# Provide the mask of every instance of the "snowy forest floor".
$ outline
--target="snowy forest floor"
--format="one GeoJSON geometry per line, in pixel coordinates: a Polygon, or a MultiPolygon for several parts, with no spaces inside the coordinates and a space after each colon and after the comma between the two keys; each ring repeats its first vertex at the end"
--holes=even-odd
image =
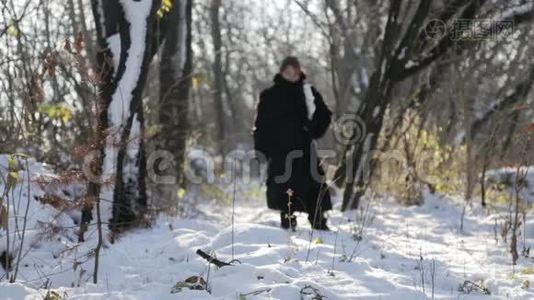
{"type": "MultiPolygon", "coordinates": [[[[32,240],[31,249],[22,261],[18,283],[0,282],[0,299],[43,299],[50,288],[66,299],[319,299],[313,296],[321,295],[328,299],[502,299],[533,299],[534,293],[529,281],[534,280],[533,259],[521,256],[517,266],[512,266],[508,243],[504,242],[499,233],[504,214],[488,214],[476,204],[467,209],[462,231],[460,225],[462,210],[461,199],[444,198],[426,193],[424,205],[417,207],[401,206],[391,199],[376,198],[362,202],[360,211],[343,214],[337,209],[329,213],[329,222],[332,232],[313,231],[313,238],[305,214],[299,214],[296,233],[279,228],[279,214],[266,208],[260,184],[255,183],[248,186],[240,186],[236,203],[233,248],[231,223],[232,206],[204,200],[196,208],[203,213],[192,219],[160,216],[151,228],[133,230],[125,233],[113,244],[107,246],[102,252],[98,285],[89,283],[92,270],[93,258],[87,256],[94,245],[90,242],[79,244],[58,235],[48,239],[32,240]],[[174,285],[192,276],[200,276],[207,281],[208,291],[184,289],[170,293],[174,285]],[[232,261],[232,250],[237,261],[231,266],[216,268],[196,254],[198,248],[226,262],[232,261]],[[484,288],[492,294],[485,296],[484,288]],[[41,288],[47,282],[49,289],[41,288]]],[[[520,237],[519,250],[534,243],[534,220],[527,217],[525,241],[520,237]]],[[[340,198],[334,197],[338,209],[340,198]]]]}

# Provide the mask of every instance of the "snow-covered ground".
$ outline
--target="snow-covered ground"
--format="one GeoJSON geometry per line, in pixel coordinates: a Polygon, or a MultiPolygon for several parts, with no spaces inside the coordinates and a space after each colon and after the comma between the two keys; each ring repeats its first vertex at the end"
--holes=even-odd
{"type": "MultiPolygon", "coordinates": [[[[521,256],[517,266],[512,266],[507,244],[501,239],[499,226],[503,222],[497,214],[488,215],[478,207],[467,209],[463,231],[459,229],[462,208],[460,199],[444,199],[427,193],[422,207],[403,207],[391,199],[376,198],[364,201],[362,210],[343,215],[337,210],[330,213],[329,224],[333,232],[311,232],[304,214],[298,216],[298,227],[295,233],[278,228],[279,215],[266,209],[260,184],[238,186],[232,246],[231,206],[205,200],[197,206],[205,215],[193,220],[160,215],[152,228],[133,230],[123,234],[114,244],[110,244],[102,251],[98,285],[90,284],[93,265],[92,250],[95,232],[91,230],[86,243],[77,244],[72,218],[52,218],[53,210],[42,204],[31,204],[27,238],[17,284],[8,284],[4,278],[0,283],[0,299],[42,299],[50,289],[66,299],[318,299],[313,296],[322,295],[326,299],[474,299],[534,299],[534,287],[528,287],[534,278],[533,259],[521,256]],[[200,276],[206,281],[208,290],[172,289],[175,285],[192,276],[200,276]],[[234,261],[232,266],[217,268],[196,254],[198,248],[226,262],[234,261]],[[52,236],[43,237],[40,227],[50,222],[67,228],[58,231],[52,236]],[[492,294],[486,295],[476,286],[485,288],[492,294]],[[467,281],[466,285],[462,293],[458,287],[467,281]]],[[[526,227],[526,246],[534,244],[534,218],[528,217],[526,227]]],[[[24,198],[25,184],[17,191],[24,198]]],[[[519,250],[523,248],[523,236],[520,237],[519,250]]]]}

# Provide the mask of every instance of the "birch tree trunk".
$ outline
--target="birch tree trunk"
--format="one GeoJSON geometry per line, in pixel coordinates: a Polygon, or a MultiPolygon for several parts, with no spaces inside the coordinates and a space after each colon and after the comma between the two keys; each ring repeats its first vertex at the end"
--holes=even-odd
{"type": "Polygon", "coordinates": [[[146,166],[143,138],[144,122],[142,102],[141,98],[150,60],[153,54],[152,46],[154,25],[156,21],[155,11],[159,5],[158,1],[150,0],[92,0],[92,7],[96,28],[98,45],[97,62],[98,85],[99,93],[98,98],[100,110],[98,123],[96,147],[100,150],[93,165],[95,173],[100,179],[88,185],[88,200],[82,215],[81,241],[83,238],[83,232],[92,217],[92,202],[101,201],[103,221],[108,222],[111,230],[116,231],[132,225],[144,215],[147,203],[145,180],[146,166]]]}

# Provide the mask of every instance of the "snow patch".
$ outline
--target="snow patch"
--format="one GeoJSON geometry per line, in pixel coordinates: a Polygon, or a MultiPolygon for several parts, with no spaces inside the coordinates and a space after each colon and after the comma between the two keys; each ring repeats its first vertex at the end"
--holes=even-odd
{"type": "MultiPolygon", "coordinates": [[[[306,214],[297,214],[298,227],[295,233],[279,228],[279,214],[266,209],[263,196],[253,196],[263,189],[263,181],[238,188],[236,201],[234,243],[232,247],[231,206],[217,204],[207,200],[198,201],[199,208],[206,215],[201,219],[182,219],[160,215],[150,229],[140,229],[124,233],[114,243],[102,249],[99,284],[90,284],[94,261],[90,255],[97,236],[89,229],[85,244],[68,239],[69,235],[59,234],[52,239],[36,241],[33,226],[40,220],[46,220],[59,212],[48,206],[32,202],[27,244],[28,255],[24,255],[18,283],[0,282],[0,299],[42,299],[48,290],[40,288],[49,280],[51,290],[79,299],[233,299],[247,293],[246,299],[301,299],[301,291],[314,289],[328,299],[431,299],[433,289],[435,299],[492,298],[533,299],[534,291],[521,288],[522,282],[531,279],[532,274],[522,271],[531,269],[531,259],[521,257],[516,266],[510,266],[509,244],[494,241],[494,226],[501,216],[497,213],[488,214],[476,207],[467,207],[463,231],[458,231],[464,199],[424,193],[424,204],[417,207],[403,207],[390,198],[362,199],[361,208],[369,207],[367,214],[374,220],[359,232],[363,211],[339,212],[341,192],[337,190],[333,193],[336,210],[329,212],[329,222],[332,232],[310,231],[306,214]],[[209,292],[201,290],[183,290],[175,295],[169,291],[176,283],[194,275],[208,279],[209,292]],[[464,295],[457,288],[466,280],[483,283],[491,292],[490,296],[464,295]],[[226,262],[236,259],[232,266],[215,268],[194,253],[199,248],[226,262]],[[421,278],[424,270],[424,288],[421,278]]],[[[46,165],[31,161],[32,178],[38,174],[54,176],[46,165]]],[[[526,246],[532,245],[534,222],[529,214],[526,221],[526,246]]],[[[21,197],[14,200],[24,204],[26,186],[20,181],[21,197]]],[[[31,184],[32,195],[44,192],[37,184],[31,184]]],[[[73,234],[72,225],[65,220],[58,223],[73,234]]],[[[6,157],[0,155],[0,170],[6,170],[6,157]]],[[[232,193],[232,186],[220,186],[223,193],[232,193]]],[[[507,170],[496,170],[488,174],[506,174],[507,170]]],[[[521,237],[519,247],[524,245],[521,237]]]]}
{"type": "Polygon", "coordinates": [[[120,60],[121,48],[121,42],[120,35],[117,33],[113,35],[108,37],[107,40],[108,47],[110,50],[112,54],[113,63],[114,71],[114,76],[116,76],[119,65],[120,60]]]}
{"type": "Polygon", "coordinates": [[[409,68],[414,67],[418,65],[418,63],[414,62],[416,61],[410,60],[405,64],[405,68],[409,68]]]}

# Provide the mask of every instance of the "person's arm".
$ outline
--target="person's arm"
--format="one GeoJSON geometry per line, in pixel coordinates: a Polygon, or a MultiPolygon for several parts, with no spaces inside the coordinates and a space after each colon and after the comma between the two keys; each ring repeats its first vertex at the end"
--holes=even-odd
{"type": "Polygon", "coordinates": [[[314,98],[315,109],[312,116],[311,120],[309,122],[308,129],[312,138],[317,139],[323,136],[330,125],[332,113],[326,104],[325,104],[321,94],[312,86],[311,88],[314,98]]]}
{"type": "Polygon", "coordinates": [[[267,157],[269,152],[268,150],[269,140],[268,130],[271,117],[270,118],[271,113],[269,111],[266,94],[264,91],[260,93],[260,98],[256,110],[256,115],[254,123],[253,133],[254,145],[254,149],[262,153],[267,157]]]}

